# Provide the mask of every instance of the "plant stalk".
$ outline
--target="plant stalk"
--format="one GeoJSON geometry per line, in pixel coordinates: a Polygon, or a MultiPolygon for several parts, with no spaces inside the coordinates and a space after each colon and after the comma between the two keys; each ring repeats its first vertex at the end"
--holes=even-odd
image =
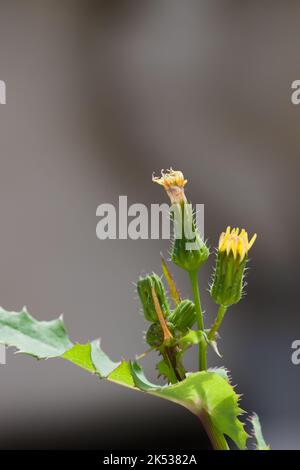
{"type": "Polygon", "coordinates": [[[213,340],[215,336],[216,333],[221,325],[222,322],[227,309],[227,307],[223,305],[220,305],[218,312],[217,317],[213,325],[208,334],[208,338],[209,340],[213,340]]]}
{"type": "Polygon", "coordinates": [[[185,379],[186,377],[184,369],[181,363],[178,363],[176,359],[176,354],[174,350],[174,347],[171,347],[165,346],[165,354],[170,366],[173,371],[176,378],[176,383],[181,381],[185,379]]]}
{"type": "Polygon", "coordinates": [[[214,450],[230,450],[226,440],[223,434],[215,428],[210,417],[207,413],[208,412],[204,411],[199,415],[198,416],[210,440],[212,446],[214,450]]]}
{"type": "MultiPolygon", "coordinates": [[[[200,297],[198,281],[198,275],[197,271],[190,271],[189,274],[191,282],[194,300],[197,317],[198,330],[204,331],[204,323],[200,297]]],[[[207,369],[206,356],[206,343],[204,338],[201,338],[199,345],[199,371],[204,371],[207,369]]]]}

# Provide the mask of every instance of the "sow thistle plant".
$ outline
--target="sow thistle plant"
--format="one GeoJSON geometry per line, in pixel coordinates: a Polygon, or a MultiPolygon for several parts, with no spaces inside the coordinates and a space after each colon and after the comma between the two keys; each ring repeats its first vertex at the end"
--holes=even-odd
{"type": "MultiPolygon", "coordinates": [[[[199,271],[210,255],[209,249],[197,230],[192,207],[187,201],[184,189],[187,182],[182,173],[171,169],[152,179],[166,190],[171,202],[170,211],[174,233],[171,250],[171,261],[180,268],[186,271],[190,279],[194,299],[182,298],[167,264],[162,257],[162,272],[168,287],[169,299],[162,277],[154,273],[139,278],[137,282],[137,290],[147,327],[145,338],[148,350],[142,355],[134,360],[114,362],[103,352],[98,339],[84,344],[74,343],[70,340],[61,317],[51,321],[38,321],[29,314],[25,308],[19,312],[10,312],[0,309],[0,343],[17,348],[18,351],[41,359],[59,357],[72,363],[99,377],[143,393],[147,393],[173,402],[186,408],[199,418],[211,442],[213,449],[220,450],[229,450],[228,438],[240,449],[246,449],[246,442],[249,437],[245,429],[245,423],[239,419],[244,412],[239,405],[240,397],[231,383],[228,371],[224,368],[207,368],[207,348],[211,347],[218,353],[217,342],[219,338],[218,332],[226,312],[230,306],[239,302],[243,294],[245,286],[244,280],[249,251],[256,240],[256,234],[249,241],[247,231],[228,227],[220,236],[210,290],[211,297],[218,306],[216,317],[209,328],[205,327],[198,284],[199,271]],[[164,379],[164,384],[154,384],[147,379],[140,364],[143,357],[151,351],[157,352],[158,361],[156,365],[158,376],[164,379]],[[187,371],[184,362],[185,353],[192,347],[198,348],[199,371],[193,372],[187,371]]],[[[257,451],[270,449],[264,441],[258,416],[254,413],[250,418],[257,451]]]]}

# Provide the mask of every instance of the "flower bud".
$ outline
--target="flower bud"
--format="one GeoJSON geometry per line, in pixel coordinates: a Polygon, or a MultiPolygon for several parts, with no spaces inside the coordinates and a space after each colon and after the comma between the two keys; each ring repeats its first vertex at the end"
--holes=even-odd
{"type": "Polygon", "coordinates": [[[174,224],[174,237],[171,254],[171,258],[174,263],[175,264],[189,272],[198,271],[201,266],[207,259],[209,255],[209,250],[205,243],[201,237],[195,226],[194,217],[191,204],[185,203],[180,204],[173,204],[171,208],[174,224]]]}
{"type": "Polygon", "coordinates": [[[151,322],[157,322],[158,319],[152,293],[152,289],[154,289],[162,311],[164,317],[169,317],[170,311],[167,296],[165,289],[160,277],[154,273],[145,277],[140,277],[140,278],[137,284],[137,291],[143,308],[145,319],[151,322]]]}
{"type": "Polygon", "coordinates": [[[171,323],[173,324],[175,328],[182,332],[188,329],[192,328],[196,321],[197,316],[194,303],[187,298],[179,303],[169,318],[171,323]]]}
{"type": "Polygon", "coordinates": [[[227,226],[227,230],[221,234],[219,241],[219,246],[217,255],[215,271],[210,291],[213,299],[216,303],[227,307],[238,302],[242,296],[244,283],[243,283],[245,267],[248,259],[248,252],[257,238],[256,233],[249,242],[247,233],[243,228],[241,231],[237,228],[232,230],[227,226]]]}
{"type": "Polygon", "coordinates": [[[162,345],[164,340],[164,334],[159,322],[157,322],[151,324],[146,333],[146,342],[152,347],[158,347],[162,345]]]}
{"type": "MultiPolygon", "coordinates": [[[[149,346],[158,348],[159,347],[164,343],[165,339],[163,330],[159,322],[155,322],[150,325],[146,333],[146,341],[149,345],[149,346]]],[[[167,322],[167,326],[170,331],[171,331],[175,328],[174,327],[171,322],[167,322]]]]}

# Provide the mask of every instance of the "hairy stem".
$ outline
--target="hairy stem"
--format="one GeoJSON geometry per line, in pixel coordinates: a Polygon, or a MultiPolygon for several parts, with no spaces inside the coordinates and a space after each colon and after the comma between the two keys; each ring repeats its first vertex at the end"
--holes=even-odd
{"type": "Polygon", "coordinates": [[[176,382],[180,382],[186,378],[185,371],[182,364],[178,362],[178,361],[176,357],[176,352],[173,347],[167,347],[166,345],[165,349],[165,353],[168,360],[170,366],[174,372],[176,378],[176,382]]]}
{"type": "Polygon", "coordinates": [[[174,374],[175,379],[175,383],[179,381],[184,380],[185,376],[185,372],[183,366],[177,360],[176,356],[176,352],[173,346],[168,346],[168,344],[173,337],[168,327],[163,313],[156,293],[154,288],[152,288],[152,296],[157,316],[163,332],[164,338],[165,347],[164,352],[167,360],[171,369],[174,374]]]}
{"type": "Polygon", "coordinates": [[[219,308],[217,316],[215,321],[213,325],[208,334],[208,339],[210,340],[214,339],[215,335],[219,328],[222,322],[227,309],[227,307],[222,305],[219,308]]]}
{"type": "MultiPolygon", "coordinates": [[[[203,314],[201,304],[199,289],[198,280],[198,276],[197,271],[190,271],[189,274],[191,282],[197,318],[198,329],[204,332],[204,327],[203,314]]],[[[199,370],[201,371],[207,369],[206,358],[206,343],[204,338],[201,338],[199,345],[199,370]]]]}

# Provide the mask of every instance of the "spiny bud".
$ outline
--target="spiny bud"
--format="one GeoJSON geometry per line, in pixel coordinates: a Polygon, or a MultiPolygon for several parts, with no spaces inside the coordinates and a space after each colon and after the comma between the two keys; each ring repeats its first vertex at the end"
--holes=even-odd
{"type": "Polygon", "coordinates": [[[171,208],[174,224],[174,237],[171,254],[171,259],[175,264],[189,272],[198,271],[201,266],[207,259],[209,255],[209,250],[196,228],[191,204],[185,203],[180,204],[173,204],[171,208]]]}
{"type": "Polygon", "coordinates": [[[172,313],[170,317],[170,321],[174,326],[177,329],[181,332],[191,328],[195,324],[197,316],[194,303],[187,298],[179,303],[175,309],[172,313]]]}
{"type": "Polygon", "coordinates": [[[170,312],[167,296],[165,289],[160,277],[154,273],[145,277],[140,277],[137,284],[137,291],[143,308],[145,319],[152,322],[156,322],[158,318],[154,302],[152,293],[152,289],[154,289],[162,311],[165,318],[169,316],[170,312]]]}
{"type": "Polygon", "coordinates": [[[215,271],[211,288],[211,296],[216,303],[227,307],[238,302],[242,298],[244,272],[248,257],[248,252],[257,238],[256,233],[249,242],[247,233],[243,228],[241,231],[237,228],[231,230],[228,226],[225,232],[220,235],[215,271]]]}

